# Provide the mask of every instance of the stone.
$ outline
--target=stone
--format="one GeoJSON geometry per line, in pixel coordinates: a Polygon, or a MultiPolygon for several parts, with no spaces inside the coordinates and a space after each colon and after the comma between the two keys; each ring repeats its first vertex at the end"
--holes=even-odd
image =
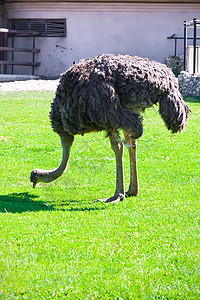
{"type": "Polygon", "coordinates": [[[185,71],[182,71],[178,77],[178,81],[180,92],[184,95],[196,96],[199,97],[200,95],[200,74],[191,74],[185,71]]]}

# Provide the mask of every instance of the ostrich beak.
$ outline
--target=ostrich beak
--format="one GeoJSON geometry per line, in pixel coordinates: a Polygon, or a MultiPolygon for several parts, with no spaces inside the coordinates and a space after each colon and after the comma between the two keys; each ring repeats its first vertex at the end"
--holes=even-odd
{"type": "Polygon", "coordinates": [[[35,188],[37,184],[37,179],[33,177],[36,177],[33,175],[33,171],[32,170],[30,178],[30,182],[34,183],[33,184],[33,188],[35,188]]]}

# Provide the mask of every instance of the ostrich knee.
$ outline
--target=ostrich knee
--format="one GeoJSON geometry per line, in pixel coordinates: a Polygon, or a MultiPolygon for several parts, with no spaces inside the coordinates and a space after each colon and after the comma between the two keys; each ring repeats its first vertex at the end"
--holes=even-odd
{"type": "Polygon", "coordinates": [[[60,135],[61,142],[62,146],[62,160],[58,168],[53,170],[46,170],[36,169],[31,171],[30,181],[33,183],[33,187],[34,189],[38,182],[50,182],[56,179],[62,175],[66,169],[68,164],[70,154],[70,150],[74,139],[74,136],[67,134],[63,134],[65,135],[60,135]]]}

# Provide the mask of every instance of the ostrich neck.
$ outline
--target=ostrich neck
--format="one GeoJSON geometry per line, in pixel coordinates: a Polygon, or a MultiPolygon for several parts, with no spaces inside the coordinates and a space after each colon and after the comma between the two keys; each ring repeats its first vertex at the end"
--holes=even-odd
{"type": "Polygon", "coordinates": [[[70,152],[71,147],[72,143],[65,137],[61,137],[62,149],[62,160],[58,168],[57,168],[53,170],[38,170],[40,174],[41,178],[39,179],[43,182],[50,182],[56,179],[62,175],[66,169],[68,164],[70,152]]]}

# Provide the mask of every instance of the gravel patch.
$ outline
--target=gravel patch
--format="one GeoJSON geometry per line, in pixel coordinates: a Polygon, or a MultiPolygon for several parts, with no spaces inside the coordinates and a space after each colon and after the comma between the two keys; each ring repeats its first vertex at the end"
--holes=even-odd
{"type": "Polygon", "coordinates": [[[5,82],[0,82],[0,92],[17,91],[56,91],[59,81],[59,79],[53,80],[42,80],[38,79],[40,80],[27,80],[23,81],[5,82]]]}

